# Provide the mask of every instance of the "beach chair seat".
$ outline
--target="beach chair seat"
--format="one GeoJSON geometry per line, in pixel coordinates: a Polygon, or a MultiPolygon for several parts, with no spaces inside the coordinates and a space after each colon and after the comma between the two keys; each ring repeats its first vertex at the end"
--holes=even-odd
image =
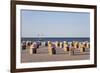
{"type": "Polygon", "coordinates": [[[37,49],[35,48],[32,49],[33,54],[36,54],[37,53],[37,49]]]}
{"type": "Polygon", "coordinates": [[[52,48],[52,54],[56,54],[56,49],[54,48],[52,48]]]}

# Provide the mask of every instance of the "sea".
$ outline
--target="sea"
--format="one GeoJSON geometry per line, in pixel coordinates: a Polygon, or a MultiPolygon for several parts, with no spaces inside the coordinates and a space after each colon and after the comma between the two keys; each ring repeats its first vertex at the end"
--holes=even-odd
{"type": "Polygon", "coordinates": [[[44,37],[40,38],[34,38],[25,37],[21,38],[21,41],[46,41],[44,42],[50,41],[54,42],[55,41],[59,41],[60,42],[65,41],[69,42],[76,41],[82,42],[86,41],[90,42],[90,38],[88,37],[84,37],[86,38],[81,37],[79,38],[80,37],[76,38],[76,37],[71,38],[73,37],[69,38],[64,38],[66,37],[62,38],[64,37],[57,38],[59,37],[53,37],[55,38],[51,37],[53,38],[49,37],[42,38],[44,37]]]}

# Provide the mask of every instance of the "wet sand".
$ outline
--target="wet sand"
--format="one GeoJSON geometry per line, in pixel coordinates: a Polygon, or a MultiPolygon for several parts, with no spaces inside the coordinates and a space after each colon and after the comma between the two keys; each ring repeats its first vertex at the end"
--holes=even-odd
{"type": "Polygon", "coordinates": [[[55,61],[63,61],[76,60],[86,60],[90,58],[90,54],[89,56],[90,50],[88,49],[86,49],[86,51],[82,53],[80,53],[79,49],[77,49],[75,50],[75,54],[73,55],[69,55],[68,52],[64,52],[62,48],[56,48],[56,54],[52,55],[50,55],[49,56],[47,47],[42,47],[42,46],[38,49],[37,50],[37,54],[29,54],[28,50],[21,50],[21,61],[22,63],[33,62],[42,62],[55,61]]]}

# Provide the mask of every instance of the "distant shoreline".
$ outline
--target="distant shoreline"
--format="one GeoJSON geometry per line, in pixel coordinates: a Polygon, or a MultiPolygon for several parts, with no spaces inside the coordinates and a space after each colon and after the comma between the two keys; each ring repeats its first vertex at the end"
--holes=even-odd
{"type": "Polygon", "coordinates": [[[32,37],[34,38],[26,37],[28,38],[24,37],[26,38],[21,38],[21,41],[70,41],[68,42],[76,41],[80,41],[78,42],[85,41],[90,41],[90,38],[88,36],[87,38],[85,37],[81,38],[83,37],[79,38],[80,37],[74,38],[76,37],[72,38],[73,37],[69,38],[67,38],[63,37],[65,38],[61,37],[60,38],[56,37],[52,38],[54,37],[50,38],[52,37],[48,37],[44,38],[43,36],[43,38],[39,37],[41,38],[37,37],[38,38],[34,37],[36,38],[32,37]]]}

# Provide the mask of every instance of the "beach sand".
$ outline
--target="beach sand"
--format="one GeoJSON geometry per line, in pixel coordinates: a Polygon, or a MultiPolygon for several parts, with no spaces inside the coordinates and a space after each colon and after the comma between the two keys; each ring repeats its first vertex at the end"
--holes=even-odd
{"type": "Polygon", "coordinates": [[[64,52],[62,48],[56,48],[56,54],[52,55],[49,55],[48,53],[48,49],[47,48],[49,47],[42,47],[42,46],[38,49],[37,50],[37,54],[29,54],[28,50],[21,50],[21,61],[22,63],[35,62],[42,62],[55,61],[63,61],[76,60],[86,60],[90,58],[90,54],[89,56],[90,50],[88,49],[86,49],[86,52],[80,53],[80,51],[79,50],[75,50],[75,54],[73,55],[69,55],[68,52],[64,52]]]}

